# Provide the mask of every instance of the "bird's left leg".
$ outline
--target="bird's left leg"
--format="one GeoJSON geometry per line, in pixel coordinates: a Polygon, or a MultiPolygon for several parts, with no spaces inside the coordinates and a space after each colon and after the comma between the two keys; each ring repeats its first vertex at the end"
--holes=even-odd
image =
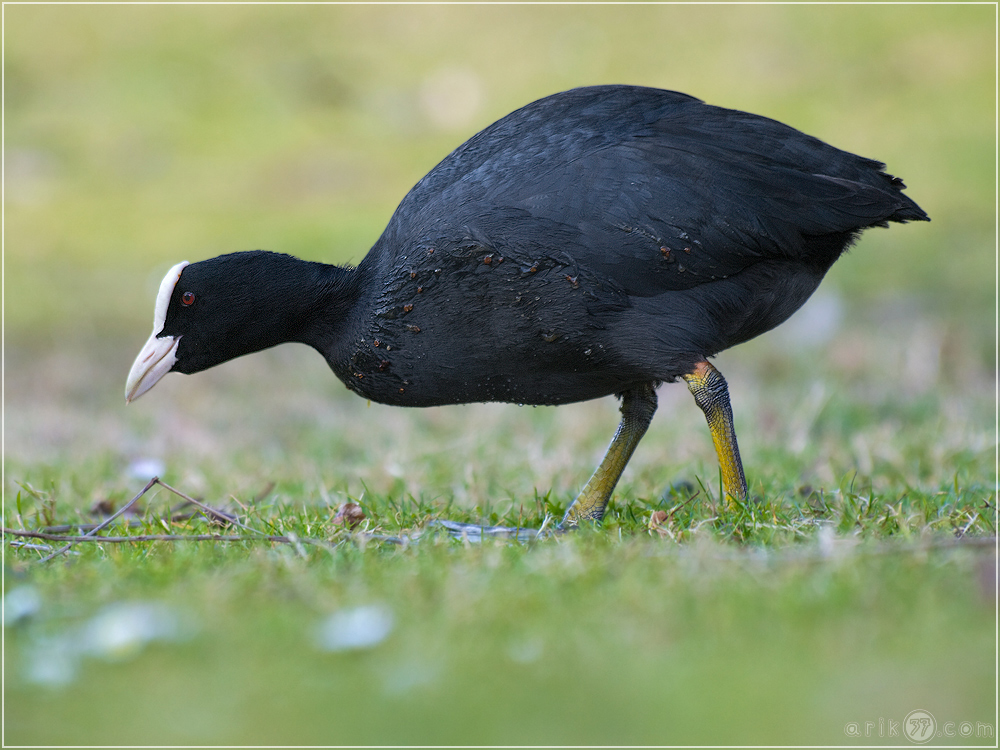
{"type": "Polygon", "coordinates": [[[622,416],[621,422],[603,460],[567,511],[562,522],[563,527],[576,527],[581,520],[601,521],[614,489],[635,449],[648,428],[657,407],[657,398],[653,383],[648,383],[621,394],[622,401],[620,409],[622,416]]]}
{"type": "MultiPolygon", "coordinates": [[[[648,383],[621,393],[621,422],[603,460],[567,511],[558,530],[564,530],[578,526],[581,520],[600,521],[617,483],[636,447],[649,425],[657,406],[657,399],[653,383],[648,383]]],[[[485,537],[507,537],[525,541],[538,536],[536,530],[505,527],[490,527],[447,521],[436,521],[435,525],[445,528],[452,536],[478,542],[485,537]]]]}
{"type": "Polygon", "coordinates": [[[704,413],[712,435],[722,473],[723,490],[727,506],[731,508],[738,502],[746,501],[748,492],[737,442],[727,384],[720,372],[705,360],[697,364],[692,372],[682,376],[686,382],[698,405],[704,413]]]}

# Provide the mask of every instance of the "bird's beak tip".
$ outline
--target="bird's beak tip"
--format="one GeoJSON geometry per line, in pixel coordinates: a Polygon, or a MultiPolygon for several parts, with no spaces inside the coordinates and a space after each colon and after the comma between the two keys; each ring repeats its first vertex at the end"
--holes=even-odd
{"type": "Polygon", "coordinates": [[[128,375],[125,392],[125,401],[127,405],[153,387],[172,367],[176,360],[176,352],[179,338],[170,336],[159,338],[154,334],[147,342],[136,359],[128,375]]]}

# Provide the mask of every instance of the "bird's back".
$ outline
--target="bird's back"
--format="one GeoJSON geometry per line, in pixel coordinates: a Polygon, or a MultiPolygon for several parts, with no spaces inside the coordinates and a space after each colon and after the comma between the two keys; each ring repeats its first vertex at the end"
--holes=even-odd
{"type": "Polygon", "coordinates": [[[748,113],[712,106],[680,93],[633,86],[602,86],[571,90],[534,102],[489,126],[451,153],[413,188],[400,205],[387,230],[388,234],[441,242],[457,232],[523,249],[569,253],[579,263],[606,274],[630,294],[647,295],[684,288],[738,272],[762,257],[787,257],[830,265],[861,229],[891,222],[926,219],[924,212],[902,192],[903,182],[885,173],[883,164],[838,149],[776,121],[748,113]],[[559,247],[545,247],[546,230],[557,237],[559,247]]]}

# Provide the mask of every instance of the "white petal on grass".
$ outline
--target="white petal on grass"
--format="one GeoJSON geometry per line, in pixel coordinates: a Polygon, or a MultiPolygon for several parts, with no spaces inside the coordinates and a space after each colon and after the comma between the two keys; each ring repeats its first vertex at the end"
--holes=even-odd
{"type": "Polygon", "coordinates": [[[317,629],[316,642],[320,649],[333,652],[372,648],[385,640],[394,628],[394,615],[387,607],[380,605],[366,605],[335,612],[322,621],[317,629]]]}
{"type": "Polygon", "coordinates": [[[85,654],[113,660],[127,658],[137,653],[149,643],[155,641],[179,641],[188,634],[188,629],[183,625],[181,616],[170,607],[161,603],[134,602],[113,604],[105,608],[84,625],[80,633],[80,649],[85,654]]]}
{"type": "Polygon", "coordinates": [[[74,639],[68,635],[38,639],[26,653],[25,679],[31,683],[55,688],[69,684],[77,677],[80,655],[74,639]]]}
{"type": "Polygon", "coordinates": [[[74,681],[78,675],[82,661],[86,656],[116,661],[134,656],[148,644],[155,641],[180,641],[194,634],[194,627],[177,610],[163,603],[149,602],[130,602],[110,604],[81,625],[69,629],[61,634],[40,638],[28,649],[24,674],[28,682],[56,688],[74,681]]]}
{"type": "Polygon", "coordinates": [[[42,597],[33,586],[24,585],[13,588],[6,592],[3,597],[3,624],[5,628],[16,624],[36,614],[42,606],[42,597]]]}
{"type": "Polygon", "coordinates": [[[166,466],[162,460],[154,458],[139,458],[130,463],[128,470],[129,475],[134,478],[147,480],[153,477],[163,476],[166,470],[166,466]]]}

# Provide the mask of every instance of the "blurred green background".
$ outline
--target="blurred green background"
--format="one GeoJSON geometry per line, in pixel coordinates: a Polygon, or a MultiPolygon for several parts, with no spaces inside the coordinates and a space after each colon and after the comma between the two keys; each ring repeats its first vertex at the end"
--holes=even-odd
{"type": "Polygon", "coordinates": [[[835,267],[830,282],[853,299],[910,298],[917,310],[943,316],[966,334],[991,339],[994,274],[994,28],[991,7],[947,6],[401,6],[20,6],[5,8],[6,332],[11,343],[61,337],[138,335],[150,313],[151,291],[168,265],[235,250],[265,248],[333,262],[357,262],[376,238],[404,193],[449,151],[482,127],[534,98],[575,86],[621,81],[680,90],[717,104],[772,116],[842,148],[885,161],[934,220],[931,225],[869,232],[857,252],[835,267]]]}
{"type": "Polygon", "coordinates": [[[347,393],[313,352],[287,346],[189,378],[172,376],[127,411],[122,403],[125,374],[149,330],[156,287],[169,265],[258,247],[330,262],[359,262],[409,188],[451,150],[484,126],[533,99],[574,86],[619,82],[670,88],[783,121],[842,148],[884,161],[934,221],[871,231],[834,268],[812,307],[770,335],[718,357],[730,383],[750,486],[781,507],[769,545],[765,522],[745,551],[702,499],[679,529],[683,546],[642,531],[648,514],[673,479],[716,481],[715,457],[700,414],[680,385],[660,389],[660,413],[625,475],[604,531],[533,548],[436,546],[309,553],[257,545],[90,547],[64,565],[31,567],[40,554],[6,547],[5,586],[34,586],[44,601],[40,615],[6,631],[6,742],[61,744],[240,743],[845,743],[845,723],[900,718],[915,707],[955,720],[995,721],[995,561],[967,553],[837,557],[856,535],[912,542],[923,534],[990,533],[995,504],[995,5],[318,6],[300,5],[8,5],[4,7],[4,168],[5,524],[87,519],[91,502],[128,499],[144,482],[138,462],[161,462],[167,481],[213,502],[251,499],[276,482],[259,513],[266,522],[324,534],[340,501],[361,496],[370,515],[407,524],[461,507],[511,522],[544,506],[539,494],[567,503],[600,456],[618,418],[614,400],[537,411],[494,405],[416,411],[370,406],[347,393]],[[65,685],[32,679],[32,666],[110,606],[149,597],[186,612],[201,628],[193,639],[131,656],[91,657],[65,685]],[[384,646],[365,653],[318,654],[312,630],[329,611],[376,600],[393,606],[398,626],[384,646]],[[812,486],[827,494],[811,523],[812,486]]]}

